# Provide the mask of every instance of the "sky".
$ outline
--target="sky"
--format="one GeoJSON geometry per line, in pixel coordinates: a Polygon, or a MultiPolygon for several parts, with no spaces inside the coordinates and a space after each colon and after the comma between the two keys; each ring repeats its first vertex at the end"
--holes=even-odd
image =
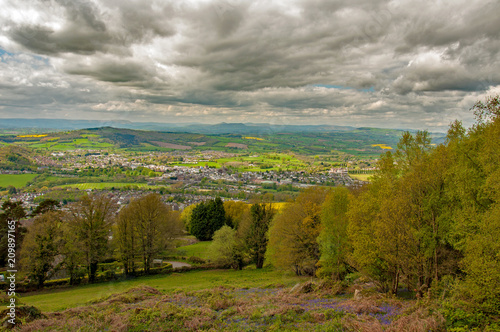
{"type": "Polygon", "coordinates": [[[500,93],[500,1],[476,0],[389,1],[385,0],[169,0],[154,1],[100,0],[0,0],[0,118],[28,118],[104,120],[121,120],[137,122],[196,123],[244,122],[267,123],[279,125],[310,124],[343,125],[444,131],[456,118],[468,126],[474,121],[470,108],[476,102],[500,93]]]}

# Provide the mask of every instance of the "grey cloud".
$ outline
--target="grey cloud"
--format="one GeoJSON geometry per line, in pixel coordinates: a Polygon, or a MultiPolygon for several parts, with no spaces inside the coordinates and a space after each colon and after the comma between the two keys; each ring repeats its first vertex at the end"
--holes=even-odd
{"type": "MultiPolygon", "coordinates": [[[[453,2],[441,2],[440,5],[430,6],[424,2],[416,5],[418,14],[408,18],[412,23],[409,28],[405,33],[404,38],[407,50],[411,50],[421,46],[431,47],[438,46],[446,46],[458,42],[466,45],[484,38],[498,40],[498,31],[500,31],[500,22],[498,19],[498,13],[500,10],[500,3],[493,1],[485,1],[467,2],[461,1],[453,2]]],[[[405,16],[411,15],[407,12],[405,16]]]]}
{"type": "MultiPolygon", "coordinates": [[[[104,2],[101,9],[88,0],[57,0],[56,3],[41,0],[43,4],[53,11],[51,18],[59,21],[58,10],[64,7],[64,23],[60,29],[55,30],[42,24],[33,24],[29,22],[19,24],[11,23],[11,28],[9,32],[10,38],[32,51],[40,54],[55,55],[66,53],[89,55],[99,52],[118,54],[122,55],[131,53],[128,48],[135,43],[147,42],[156,37],[166,37],[174,35],[175,31],[168,19],[173,13],[172,9],[168,6],[159,12],[150,4],[131,2],[120,2],[120,6],[115,6],[110,2],[104,2]],[[108,9],[105,5],[113,6],[108,9]]],[[[24,11],[22,7],[17,11],[24,11]]]]}
{"type": "Polygon", "coordinates": [[[91,28],[81,27],[74,25],[61,32],[57,32],[40,26],[21,26],[12,31],[10,36],[14,41],[18,42],[32,51],[41,54],[55,54],[68,52],[82,54],[92,54],[98,51],[105,51],[109,50],[108,43],[110,40],[109,36],[96,31],[91,28]]]}
{"type": "MultiPolygon", "coordinates": [[[[30,86],[0,87],[1,97],[8,96],[7,88],[17,91],[6,102],[57,108],[73,105],[85,112],[115,112],[118,116],[152,117],[156,114],[183,114],[181,118],[229,114],[235,119],[263,119],[277,114],[286,118],[322,122],[332,120],[353,123],[424,126],[436,119],[436,127],[444,127],[448,118],[465,116],[458,109],[466,110],[475,99],[493,91],[500,85],[500,24],[496,16],[500,9],[500,3],[493,1],[438,1],[340,0],[250,1],[224,0],[202,1],[121,1],[53,0],[45,10],[40,1],[30,2],[46,21],[11,19],[0,34],[19,50],[45,55],[51,66],[45,69],[52,83],[59,79],[68,82],[68,87],[30,86]],[[30,93],[43,93],[39,101],[29,97],[30,93]],[[58,22],[55,14],[64,14],[58,22]],[[91,91],[82,94],[79,89],[91,91]]],[[[28,76],[37,70],[28,66],[22,69],[28,76]]]]}
{"type": "Polygon", "coordinates": [[[125,84],[134,85],[140,85],[149,80],[154,73],[148,66],[144,66],[134,60],[119,58],[100,58],[87,65],[79,63],[75,64],[67,64],[64,69],[68,74],[89,76],[101,81],[115,83],[121,85],[125,84]]]}

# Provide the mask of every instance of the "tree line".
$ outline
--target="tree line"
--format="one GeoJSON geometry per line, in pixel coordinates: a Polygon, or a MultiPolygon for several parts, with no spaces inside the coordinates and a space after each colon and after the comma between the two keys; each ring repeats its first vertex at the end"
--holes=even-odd
{"type": "MultiPolygon", "coordinates": [[[[370,184],[358,189],[313,187],[303,192],[278,212],[270,203],[260,203],[240,208],[239,214],[235,215],[235,209],[228,215],[219,218],[218,230],[213,230],[213,242],[210,249],[212,259],[239,268],[251,261],[261,268],[265,259],[275,267],[294,271],[298,275],[310,275],[342,282],[350,273],[360,273],[376,284],[381,291],[396,294],[403,288],[412,291],[417,298],[441,299],[441,308],[453,327],[482,328],[497,321],[500,317],[500,152],[500,98],[496,96],[473,106],[477,122],[467,130],[458,120],[451,124],[444,144],[434,146],[427,131],[404,132],[395,152],[388,151],[381,156],[370,184]]],[[[184,219],[193,224],[197,223],[202,210],[211,210],[208,206],[198,205],[189,213],[184,214],[184,219]]],[[[231,211],[228,204],[226,211],[231,211]]]]}
{"type": "Polygon", "coordinates": [[[483,328],[488,324],[500,328],[497,322],[500,314],[500,98],[496,96],[474,105],[476,123],[466,130],[459,120],[450,125],[445,144],[434,146],[427,132],[403,133],[395,153],[388,151],[379,159],[378,168],[369,185],[353,190],[338,188],[331,190],[316,188],[304,192],[275,217],[270,227],[267,256],[272,264],[283,269],[290,269],[301,275],[312,275],[341,281],[351,272],[361,273],[377,284],[382,291],[397,293],[402,286],[415,292],[418,298],[447,298],[442,304],[453,327],[466,326],[466,329],[483,328]]]}
{"type": "MultiPolygon", "coordinates": [[[[106,261],[117,260],[123,264],[125,275],[133,275],[139,272],[149,274],[155,257],[163,250],[169,247],[172,239],[182,234],[183,227],[179,214],[163,202],[159,194],[152,193],[132,200],[129,204],[120,209],[115,198],[111,195],[100,194],[86,195],[76,202],[67,205],[63,212],[60,208],[59,202],[54,200],[44,200],[33,212],[33,224],[27,230],[19,225],[20,220],[27,216],[21,202],[4,201],[0,218],[0,224],[4,229],[9,220],[16,220],[17,240],[21,267],[32,281],[40,287],[58,271],[64,269],[69,276],[70,285],[78,282],[81,277],[81,266],[85,267],[89,283],[95,282],[98,270],[98,264],[106,261]]],[[[7,239],[2,237],[0,241],[0,252],[7,252],[7,239]]],[[[5,259],[6,255],[2,255],[1,265],[6,265],[5,259]]]]}

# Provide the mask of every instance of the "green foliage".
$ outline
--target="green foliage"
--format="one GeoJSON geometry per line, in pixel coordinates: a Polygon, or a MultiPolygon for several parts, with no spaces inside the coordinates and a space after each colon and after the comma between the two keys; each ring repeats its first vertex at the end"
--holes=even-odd
{"type": "Polygon", "coordinates": [[[118,246],[118,255],[124,266],[126,274],[135,272],[134,262],[137,256],[142,258],[144,271],[147,275],[152,267],[153,259],[163,250],[167,248],[168,244],[177,236],[182,233],[182,226],[178,214],[174,213],[162,200],[160,195],[152,193],[134,200],[127,206],[121,210],[117,219],[116,230],[116,234],[118,246]]]}
{"type": "Polygon", "coordinates": [[[207,241],[212,239],[214,232],[222,227],[226,222],[225,212],[223,203],[219,196],[216,199],[198,204],[192,211],[190,224],[191,234],[201,241],[207,241]]]}
{"type": "Polygon", "coordinates": [[[70,190],[69,188],[65,190],[53,190],[46,192],[43,196],[39,196],[34,199],[34,202],[38,204],[47,199],[56,200],[54,201],[62,202],[62,204],[66,204],[69,202],[76,202],[81,198],[86,195],[86,192],[77,190],[70,190]]]}
{"type": "Polygon", "coordinates": [[[330,192],[322,206],[321,217],[322,228],[318,239],[321,255],[319,263],[320,267],[317,272],[317,276],[331,277],[337,280],[342,280],[348,268],[347,256],[349,252],[347,230],[348,220],[347,216],[349,200],[349,193],[347,188],[339,187],[330,192]]]}
{"type": "Polygon", "coordinates": [[[265,255],[267,248],[268,240],[267,235],[270,224],[276,212],[271,203],[256,203],[258,204],[253,204],[250,210],[250,224],[245,239],[246,245],[254,262],[255,262],[257,268],[262,268],[264,264],[265,255]]]}
{"type": "Polygon", "coordinates": [[[111,227],[112,219],[117,208],[116,201],[109,196],[101,195],[90,195],[84,197],[78,202],[71,205],[69,215],[69,225],[75,235],[76,239],[79,243],[87,265],[89,282],[94,282],[96,275],[98,263],[105,257],[108,246],[109,232],[111,227]]]}
{"type": "Polygon", "coordinates": [[[123,265],[125,274],[127,275],[134,274],[136,269],[135,264],[137,254],[138,256],[139,245],[137,237],[137,229],[130,212],[130,206],[126,206],[121,210],[116,219],[116,222],[114,226],[114,240],[117,251],[117,258],[123,265]]]}
{"type": "Polygon", "coordinates": [[[36,217],[33,224],[29,229],[23,241],[23,245],[21,255],[22,259],[21,262],[23,269],[27,272],[29,276],[36,284],[41,289],[45,280],[50,277],[51,273],[55,272],[54,259],[58,252],[61,233],[61,229],[62,217],[60,213],[54,212],[47,212],[36,217]]]}
{"type": "Polygon", "coordinates": [[[187,233],[191,233],[191,217],[193,209],[196,207],[196,204],[186,206],[182,212],[180,217],[182,222],[183,222],[185,229],[189,232],[187,233]]]}
{"type": "Polygon", "coordinates": [[[238,201],[224,201],[224,207],[226,218],[226,224],[233,228],[237,229],[241,222],[245,213],[250,209],[250,205],[244,202],[238,201]]]}
{"type": "Polygon", "coordinates": [[[318,261],[320,257],[319,246],[317,239],[321,229],[321,207],[327,194],[326,190],[319,188],[312,188],[305,191],[298,196],[295,202],[287,205],[274,219],[269,230],[269,242],[267,255],[273,265],[282,269],[291,269],[298,275],[314,275],[316,271],[318,261]]]}
{"type": "Polygon", "coordinates": [[[213,240],[211,244],[208,248],[208,255],[211,261],[219,265],[231,267],[238,267],[237,250],[236,245],[237,239],[235,230],[228,226],[224,224],[219,230],[215,231],[213,236],[213,240]]]}
{"type": "Polygon", "coordinates": [[[0,213],[0,266],[5,266],[8,258],[14,259],[15,260],[17,256],[11,257],[14,252],[12,248],[19,249],[22,242],[24,233],[25,233],[26,229],[20,225],[20,220],[26,217],[25,209],[20,201],[15,202],[8,200],[3,202],[1,207],[2,213],[0,213]]]}
{"type": "MultiPolygon", "coordinates": [[[[28,170],[33,171],[37,169],[33,162],[31,157],[32,151],[28,149],[22,147],[11,145],[4,146],[0,146],[0,169],[19,170],[28,170]]],[[[15,179],[16,183],[10,183],[15,186],[20,185],[18,181],[23,180],[23,186],[25,185],[24,181],[28,181],[35,177],[31,174],[21,174],[23,175],[12,177],[13,176],[8,176],[11,180],[15,179]]],[[[1,175],[0,179],[5,178],[5,175],[1,175]]]]}
{"type": "Polygon", "coordinates": [[[44,199],[44,200],[40,202],[36,208],[32,211],[31,215],[34,216],[46,213],[46,212],[53,211],[57,210],[60,206],[61,205],[59,201],[52,199],[44,199]]]}

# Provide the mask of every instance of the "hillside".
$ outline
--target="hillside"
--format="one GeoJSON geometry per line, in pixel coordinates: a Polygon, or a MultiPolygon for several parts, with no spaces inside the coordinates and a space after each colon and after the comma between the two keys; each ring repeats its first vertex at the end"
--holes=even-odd
{"type": "Polygon", "coordinates": [[[72,331],[89,330],[136,331],[216,331],[405,331],[409,330],[419,332],[443,329],[444,321],[441,314],[416,306],[416,302],[373,294],[367,291],[365,296],[356,298],[351,295],[357,285],[347,289],[333,282],[310,282],[309,278],[292,276],[270,269],[248,269],[243,271],[221,270],[185,272],[101,285],[87,285],[57,292],[23,295],[19,301],[27,305],[26,310],[19,310],[18,316],[25,317],[25,323],[18,328],[22,331],[72,331]]]}
{"type": "MultiPolygon", "coordinates": [[[[339,130],[325,126],[295,126],[303,128],[304,132],[286,132],[287,126],[282,127],[283,131],[263,133],[258,131],[265,127],[255,125],[254,132],[249,130],[247,134],[239,134],[243,128],[249,129],[254,127],[244,124],[221,124],[214,127],[231,132],[223,134],[205,134],[140,130],[109,127],[102,127],[63,132],[59,132],[33,135],[6,135],[0,136],[0,142],[9,143],[21,146],[52,151],[83,149],[125,149],[144,152],[151,151],[213,150],[231,152],[267,152],[288,151],[299,154],[312,155],[347,153],[353,155],[376,158],[383,150],[382,146],[395,148],[402,131],[389,129],[363,128],[352,128],[344,127],[339,130]]],[[[436,143],[442,142],[443,135],[435,134],[436,143]]]]}
{"type": "Polygon", "coordinates": [[[35,166],[32,159],[32,155],[29,149],[24,148],[19,146],[11,145],[0,146],[0,169],[15,170],[26,170],[34,168],[35,166]]]}

